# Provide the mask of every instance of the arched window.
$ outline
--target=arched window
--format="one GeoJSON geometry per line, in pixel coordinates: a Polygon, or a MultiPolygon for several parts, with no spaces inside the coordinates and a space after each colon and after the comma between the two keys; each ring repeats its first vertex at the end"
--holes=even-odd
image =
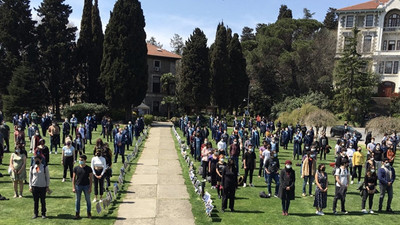
{"type": "Polygon", "coordinates": [[[400,25],[400,15],[396,13],[392,14],[387,18],[387,20],[386,27],[399,27],[400,25]]]}

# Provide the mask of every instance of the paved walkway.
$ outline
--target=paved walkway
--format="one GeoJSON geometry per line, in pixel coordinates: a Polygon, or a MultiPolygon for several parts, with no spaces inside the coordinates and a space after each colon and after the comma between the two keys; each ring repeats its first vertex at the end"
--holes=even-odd
{"type": "MultiPolygon", "coordinates": [[[[150,132],[143,151],[138,162],[135,172],[131,180],[131,184],[128,188],[128,193],[123,201],[120,205],[116,225],[127,224],[133,225],[134,224],[161,224],[166,225],[171,224],[185,224],[189,225],[194,224],[194,218],[191,209],[191,205],[189,201],[189,196],[184,181],[177,153],[172,136],[170,127],[165,126],[161,127],[154,127],[150,129],[150,132]]],[[[166,125],[165,123],[160,125],[166,125]]]]}

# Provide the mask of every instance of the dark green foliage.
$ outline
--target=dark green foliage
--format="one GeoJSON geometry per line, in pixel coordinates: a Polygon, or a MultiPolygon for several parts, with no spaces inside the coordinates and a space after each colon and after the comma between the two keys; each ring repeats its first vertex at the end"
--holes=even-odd
{"type": "Polygon", "coordinates": [[[96,114],[96,118],[101,118],[109,113],[109,108],[106,106],[101,104],[89,103],[82,103],[80,104],[76,104],[71,106],[67,106],[63,109],[62,113],[65,118],[71,118],[72,114],[74,114],[78,118],[84,118],[89,114],[96,114]]]}
{"type": "MultiPolygon", "coordinates": [[[[13,71],[24,61],[34,64],[37,60],[37,41],[35,37],[35,21],[31,19],[30,0],[2,0],[0,3],[0,77],[0,109],[1,107],[1,96],[7,93],[7,87],[12,77],[13,71]]],[[[33,69],[37,69],[36,65],[33,69]]]]}
{"type": "Polygon", "coordinates": [[[251,40],[255,40],[255,38],[254,29],[246,26],[242,30],[241,39],[240,37],[241,41],[242,42],[251,40]]]}
{"type": "Polygon", "coordinates": [[[400,97],[393,97],[391,98],[390,109],[390,114],[393,116],[397,115],[397,117],[400,113],[400,97]]]}
{"type": "Polygon", "coordinates": [[[145,22],[140,2],[136,0],[118,0],[115,4],[105,33],[103,59],[101,66],[101,74],[100,79],[105,88],[105,95],[106,99],[111,106],[119,108],[125,108],[126,115],[126,119],[131,118],[131,107],[139,105],[143,100],[146,94],[148,76],[147,55],[146,34],[144,30],[145,22]]]}
{"type": "Polygon", "coordinates": [[[323,23],[324,25],[327,29],[336,30],[338,26],[338,17],[336,11],[338,9],[330,7],[329,7],[328,11],[326,15],[323,23]]]}
{"type": "Polygon", "coordinates": [[[177,99],[173,92],[172,91],[176,85],[176,76],[171,73],[165,73],[167,74],[163,74],[160,79],[161,85],[162,90],[165,95],[161,104],[166,104],[167,106],[168,119],[169,117],[170,119],[171,106],[177,104],[177,99]]]}
{"type": "Polygon", "coordinates": [[[303,12],[304,14],[303,19],[311,19],[315,14],[315,12],[311,13],[311,11],[309,9],[305,8],[304,7],[303,12]]]}
{"type": "Polygon", "coordinates": [[[207,39],[204,33],[197,27],[186,42],[183,51],[180,70],[177,76],[177,85],[176,92],[179,102],[185,107],[188,112],[190,108],[196,108],[197,110],[208,105],[210,101],[210,90],[209,86],[210,76],[209,50],[207,46],[207,39]]]}
{"type": "Polygon", "coordinates": [[[14,70],[12,78],[8,87],[8,94],[3,96],[4,106],[4,110],[7,115],[11,115],[14,113],[20,113],[26,111],[26,110],[31,111],[44,112],[47,104],[46,97],[46,91],[43,84],[35,71],[26,63],[19,66],[14,70]]]}
{"type": "Polygon", "coordinates": [[[239,35],[235,33],[228,47],[230,68],[231,70],[230,77],[231,81],[231,85],[229,89],[231,103],[230,107],[236,109],[243,103],[243,99],[247,98],[248,92],[249,83],[249,79],[246,72],[246,61],[243,55],[242,50],[241,44],[239,41],[239,35]]]}
{"type": "Polygon", "coordinates": [[[369,103],[375,86],[377,86],[379,79],[378,75],[369,71],[368,62],[364,59],[361,56],[357,51],[357,46],[358,42],[357,39],[359,31],[356,27],[353,30],[353,36],[349,38],[349,42],[345,48],[342,55],[335,68],[334,74],[335,96],[334,95],[335,101],[336,111],[343,114],[346,120],[356,122],[362,122],[365,116],[368,112],[369,103]]]}
{"type": "Polygon", "coordinates": [[[64,0],[44,0],[37,10],[39,17],[42,17],[42,22],[38,25],[39,49],[41,64],[41,76],[49,95],[51,105],[52,105],[58,118],[60,115],[60,104],[69,102],[74,70],[72,62],[74,44],[76,28],[69,25],[69,16],[72,12],[71,6],[64,4],[64,0]]]}
{"type": "Polygon", "coordinates": [[[89,87],[91,87],[91,92],[89,95],[89,101],[99,103],[105,103],[104,88],[99,82],[101,63],[103,56],[103,49],[104,37],[102,24],[99,11],[98,0],[95,0],[95,4],[92,8],[92,22],[91,20],[92,26],[92,55],[90,59],[89,76],[89,87]]]}
{"type": "Polygon", "coordinates": [[[148,39],[147,42],[148,43],[155,46],[159,48],[162,48],[163,46],[161,43],[156,41],[155,37],[150,37],[149,41],[148,39]]]}
{"type": "Polygon", "coordinates": [[[289,19],[293,18],[292,14],[292,10],[287,7],[287,5],[281,5],[280,9],[279,10],[278,20],[285,18],[291,18],[289,19]]]}
{"type": "Polygon", "coordinates": [[[210,57],[211,67],[210,65],[211,77],[212,101],[215,105],[219,107],[219,110],[223,109],[227,109],[230,105],[231,96],[229,91],[228,91],[231,86],[229,61],[229,57],[227,47],[228,46],[227,39],[227,35],[226,28],[222,22],[217,26],[216,38],[210,53],[210,57]]]}

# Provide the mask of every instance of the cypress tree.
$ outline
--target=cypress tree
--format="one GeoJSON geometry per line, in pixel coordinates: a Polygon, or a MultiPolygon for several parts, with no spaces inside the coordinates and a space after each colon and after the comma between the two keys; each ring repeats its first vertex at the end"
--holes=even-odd
{"type": "Polygon", "coordinates": [[[338,26],[338,17],[336,11],[338,9],[330,7],[329,8],[327,12],[324,20],[323,23],[326,28],[332,30],[336,30],[338,26]]]}
{"type": "Polygon", "coordinates": [[[291,19],[293,18],[292,14],[292,10],[287,7],[287,5],[281,5],[280,9],[279,10],[278,20],[285,18],[289,18],[291,19]]]}
{"type": "Polygon", "coordinates": [[[131,118],[131,109],[132,105],[137,106],[142,102],[146,94],[148,77],[147,53],[146,36],[144,29],[145,25],[145,21],[142,9],[141,4],[138,0],[118,0],[115,5],[105,32],[103,58],[101,66],[101,74],[100,79],[105,87],[105,95],[106,99],[112,107],[120,108],[124,108],[126,113],[126,119],[131,118]]]}
{"type": "Polygon", "coordinates": [[[246,72],[246,61],[243,55],[242,50],[241,44],[239,40],[239,34],[235,33],[228,47],[230,64],[231,70],[231,85],[230,89],[231,103],[231,107],[237,109],[240,104],[241,104],[243,99],[247,98],[248,92],[249,83],[249,79],[246,72]]]}
{"type": "Polygon", "coordinates": [[[227,109],[230,105],[230,95],[229,91],[230,86],[229,71],[229,62],[227,46],[227,34],[226,29],[223,23],[220,23],[217,28],[216,38],[212,48],[211,57],[211,81],[212,95],[214,103],[218,106],[220,113],[222,109],[227,109]]]}
{"type": "Polygon", "coordinates": [[[14,70],[12,78],[8,87],[8,94],[4,96],[4,105],[5,113],[9,115],[13,113],[17,113],[22,112],[26,110],[34,110],[38,112],[44,112],[45,107],[47,102],[45,97],[46,93],[44,86],[37,74],[27,63],[23,63],[14,70]]]}
{"type": "Polygon", "coordinates": [[[209,87],[210,75],[209,50],[207,46],[207,39],[203,31],[198,28],[196,28],[186,42],[183,48],[181,63],[181,68],[177,76],[177,84],[176,92],[179,102],[184,105],[188,113],[190,108],[195,108],[197,112],[202,108],[208,105],[210,101],[210,92],[209,87]]]}
{"type": "Polygon", "coordinates": [[[37,10],[38,12],[38,16],[42,18],[41,24],[38,25],[39,51],[41,59],[41,71],[50,99],[52,105],[57,117],[60,117],[60,104],[69,102],[70,98],[72,82],[73,67],[72,62],[72,52],[75,44],[74,44],[76,28],[69,25],[69,16],[72,12],[71,6],[64,4],[64,0],[44,0],[37,10]]]}
{"type": "Polygon", "coordinates": [[[92,55],[90,59],[89,82],[89,87],[91,87],[91,92],[89,100],[90,102],[101,103],[105,103],[104,98],[104,88],[100,84],[99,80],[101,63],[103,56],[103,48],[104,36],[102,28],[102,24],[100,16],[98,4],[98,0],[95,0],[95,4],[92,8],[92,49],[92,55]]]}
{"type": "Polygon", "coordinates": [[[36,62],[37,58],[37,41],[35,37],[35,21],[31,19],[30,0],[1,0],[0,3],[0,69],[0,109],[1,107],[1,96],[8,93],[7,88],[8,85],[11,80],[13,71],[20,65],[23,60],[32,63],[36,62]]]}
{"type": "Polygon", "coordinates": [[[79,63],[78,75],[78,79],[76,79],[79,83],[80,89],[79,87],[77,91],[81,93],[81,99],[85,101],[91,102],[90,99],[93,94],[93,88],[90,84],[89,72],[90,68],[90,64],[89,62],[92,56],[92,6],[92,0],[85,0],[83,10],[79,38],[77,42],[77,51],[79,63]]]}

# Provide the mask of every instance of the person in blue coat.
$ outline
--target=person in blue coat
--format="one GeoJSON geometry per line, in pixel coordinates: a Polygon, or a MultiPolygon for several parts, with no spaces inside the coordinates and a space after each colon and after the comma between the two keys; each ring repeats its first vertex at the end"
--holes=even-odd
{"type": "Polygon", "coordinates": [[[122,158],[122,163],[126,162],[125,161],[124,153],[124,149],[126,142],[126,137],[123,133],[123,129],[121,128],[119,128],[118,132],[115,136],[114,141],[116,149],[115,150],[115,154],[114,163],[116,163],[118,158],[118,154],[120,154],[122,158]]]}
{"type": "Polygon", "coordinates": [[[297,158],[297,160],[299,160],[299,156],[303,155],[302,154],[302,150],[301,148],[302,142],[302,138],[301,131],[297,131],[297,132],[294,137],[294,144],[293,155],[293,159],[294,161],[296,156],[297,158]]]}
{"type": "Polygon", "coordinates": [[[283,149],[287,149],[286,150],[288,149],[289,137],[289,133],[288,128],[284,128],[286,129],[283,131],[282,132],[282,143],[283,149]]]}
{"type": "Polygon", "coordinates": [[[388,197],[388,198],[386,210],[388,212],[393,213],[393,210],[391,208],[391,204],[393,197],[393,181],[394,183],[396,177],[394,168],[391,166],[389,161],[387,158],[384,160],[384,164],[378,171],[378,177],[380,189],[379,209],[378,212],[382,212],[382,207],[383,201],[386,193],[387,191],[388,197]]]}

